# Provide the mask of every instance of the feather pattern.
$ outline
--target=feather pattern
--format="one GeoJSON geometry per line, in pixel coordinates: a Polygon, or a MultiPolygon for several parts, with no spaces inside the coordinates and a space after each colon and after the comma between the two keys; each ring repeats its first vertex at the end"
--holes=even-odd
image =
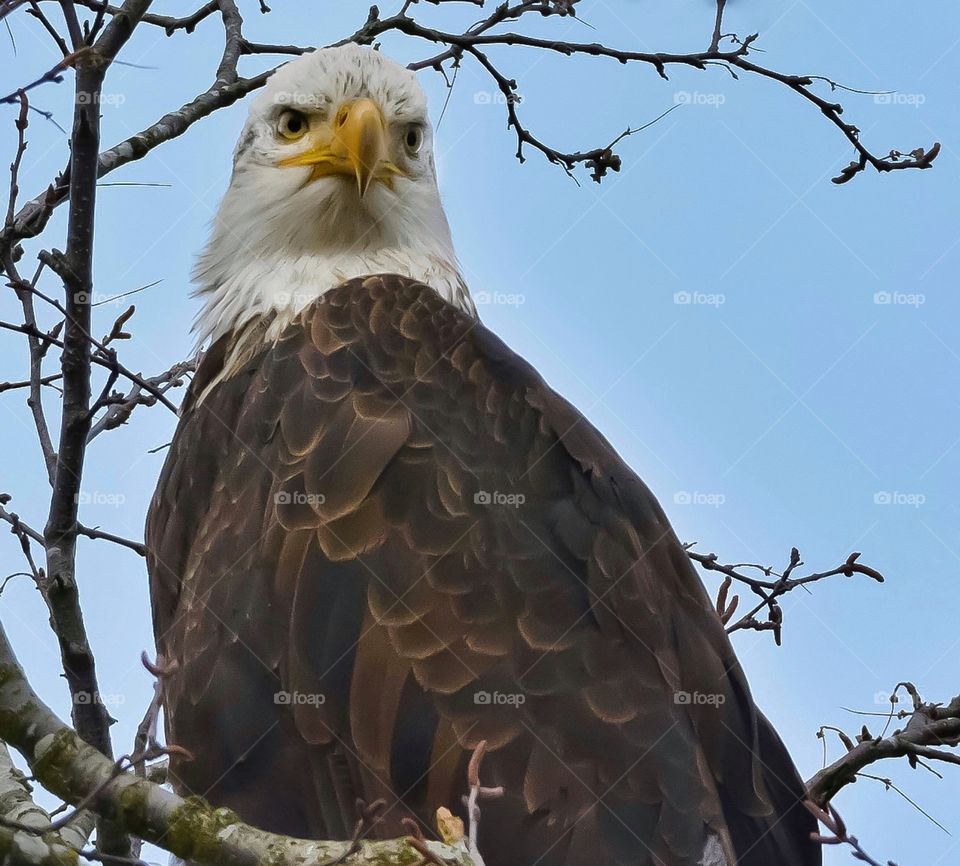
{"type": "Polygon", "coordinates": [[[155,633],[161,657],[176,668],[164,682],[168,739],[194,752],[195,761],[172,760],[173,783],[181,793],[199,794],[270,830],[317,837],[348,837],[356,817],[355,798],[388,800],[376,834],[400,835],[400,818],[413,817],[431,834],[437,806],[461,810],[469,752],[485,739],[484,784],[505,786],[505,796],[484,805],[481,847],[488,866],[689,866],[706,862],[745,866],[813,866],[821,861],[811,818],[799,803],[804,790],[785,748],[754,705],[737,660],[701,583],[654,497],[593,427],[478,321],[422,283],[395,274],[350,280],[301,310],[276,338],[236,354],[226,334],[207,356],[174,439],[150,511],[147,532],[155,633]],[[224,372],[227,357],[243,359],[224,372]]]}

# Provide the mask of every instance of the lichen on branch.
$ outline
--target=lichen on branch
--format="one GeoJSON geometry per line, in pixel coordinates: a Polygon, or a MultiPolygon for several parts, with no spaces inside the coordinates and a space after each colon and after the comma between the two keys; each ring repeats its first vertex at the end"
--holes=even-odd
{"type": "MultiPolygon", "coordinates": [[[[267,832],[245,824],[231,810],[214,808],[198,797],[186,799],[126,770],[84,742],[42,702],[29,685],[3,630],[0,626],[0,738],[18,750],[28,762],[36,779],[45,789],[74,805],[82,805],[133,835],[165,849],[179,858],[208,866],[309,866],[336,862],[340,866],[414,866],[423,862],[423,845],[436,860],[450,866],[476,866],[464,844],[423,843],[411,837],[382,841],[325,841],[294,839],[267,832]]],[[[0,858],[9,855],[18,866],[74,866],[76,850],[56,842],[0,826],[0,858]]]]}

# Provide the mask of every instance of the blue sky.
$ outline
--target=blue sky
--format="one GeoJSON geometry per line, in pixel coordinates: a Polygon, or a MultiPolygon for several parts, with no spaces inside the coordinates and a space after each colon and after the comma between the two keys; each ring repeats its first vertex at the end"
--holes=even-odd
{"type": "MultiPolygon", "coordinates": [[[[601,184],[576,185],[532,151],[522,167],[489,80],[466,62],[437,134],[441,188],[471,289],[495,298],[481,307],[482,319],[591,419],[659,496],[682,538],[727,560],[784,564],[792,544],[815,569],[833,566],[854,549],[888,577],[886,584],[840,578],[786,598],[783,647],[775,648],[769,634],[740,633],[734,640],[758,702],[784,735],[805,777],[822,765],[821,723],[857,730],[862,720],[842,708],[882,711],[876,697],[908,678],[930,699],[949,700],[960,688],[956,621],[960,559],[960,514],[954,488],[960,462],[956,269],[960,262],[958,82],[960,6],[936,2],[915,15],[889,0],[835,4],[799,0],[731,2],[725,30],[760,33],[761,61],[783,71],[824,74],[860,90],[897,90],[893,97],[842,94],[847,114],[876,153],[943,142],[944,150],[933,171],[863,175],[842,188],[828,180],[852,158],[850,146],[813,108],[777,84],[721,71],[676,70],[665,83],[650,68],[502,49],[490,53],[520,85],[524,121],[541,137],[563,149],[591,148],[683,101],[683,108],[619,146],[624,169],[601,184]]],[[[122,348],[126,365],[153,375],[189,353],[196,302],[189,298],[189,270],[228,178],[232,148],[247,109],[240,103],[107,180],[169,185],[100,189],[95,292],[100,299],[161,279],[135,298],[134,339],[122,348]]],[[[81,590],[105,696],[113,696],[117,749],[128,750],[151,685],[137,658],[152,642],[144,566],[134,554],[84,539],[81,543],[81,590]]],[[[878,781],[861,780],[835,801],[848,824],[875,857],[905,866],[960,863],[960,773],[945,765],[943,779],[890,762],[876,767],[952,833],[948,835],[878,781]]],[[[120,140],[209,86],[221,45],[220,25],[211,18],[191,38],[142,27],[108,80],[103,111],[105,144],[120,140]]],[[[96,440],[89,456],[83,522],[138,537],[163,455],[146,452],[170,440],[175,418],[159,408],[137,412],[129,426],[96,440]]],[[[713,5],[705,0],[582,0],[579,21],[535,22],[544,34],[646,50],[699,51],[710,39],[713,5]]],[[[69,712],[55,647],[40,600],[27,581],[13,582],[0,598],[0,614],[33,680],[59,713],[69,712]]],[[[21,391],[0,395],[4,445],[0,485],[24,519],[40,528],[45,520],[46,484],[21,391]]],[[[344,37],[365,19],[365,4],[275,2],[269,17],[244,2],[249,38],[322,44],[344,37]]],[[[31,19],[19,14],[12,21],[18,56],[4,40],[4,93],[40,74],[57,59],[52,44],[31,19]]],[[[66,161],[65,137],[34,113],[20,184],[25,197],[40,191],[66,161]]],[[[32,101],[69,126],[71,94],[68,84],[38,88],[32,101]]],[[[0,353],[0,380],[23,378],[25,347],[7,334],[0,353]]],[[[422,7],[423,19],[450,28],[476,17],[476,9],[422,7]]],[[[429,44],[388,37],[383,48],[404,62],[428,56],[429,44]]],[[[446,93],[441,78],[424,73],[436,119],[446,93]]],[[[1,147],[4,165],[12,155],[14,110],[6,109],[1,147]]],[[[105,334],[122,305],[98,306],[96,332],[105,334]]],[[[2,545],[5,573],[21,569],[13,537],[2,545]]],[[[47,245],[62,244],[63,209],[45,235],[47,245]]],[[[848,851],[827,848],[826,863],[851,862],[848,851]]],[[[169,2],[156,10],[176,15],[193,7],[169,2]]],[[[11,297],[1,297],[0,315],[17,316],[11,297]]],[[[267,61],[252,57],[242,69],[255,72],[267,61]]]]}

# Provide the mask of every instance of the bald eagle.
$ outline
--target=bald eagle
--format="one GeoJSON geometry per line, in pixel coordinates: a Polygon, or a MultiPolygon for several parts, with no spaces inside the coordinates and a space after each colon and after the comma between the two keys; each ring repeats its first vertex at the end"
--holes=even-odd
{"type": "Polygon", "coordinates": [[[195,756],[171,761],[172,782],[181,794],[200,795],[267,830],[307,838],[349,838],[362,802],[387,799],[373,835],[404,836],[403,819],[414,819],[431,835],[438,806],[463,812],[468,757],[481,741],[488,743],[482,781],[505,792],[484,806],[480,849],[488,866],[811,866],[821,861],[798,775],[782,742],[757,707],[711,602],[655,498],[599,433],[480,322],[458,265],[438,189],[426,99],[413,74],[373,50],[348,45],[309,53],[280,69],[253,104],[236,150],[232,178],[195,274],[203,304],[197,327],[209,346],[190,390],[152,502],[147,527],[153,620],[159,654],[169,670],[162,682],[167,738],[195,756]]]}

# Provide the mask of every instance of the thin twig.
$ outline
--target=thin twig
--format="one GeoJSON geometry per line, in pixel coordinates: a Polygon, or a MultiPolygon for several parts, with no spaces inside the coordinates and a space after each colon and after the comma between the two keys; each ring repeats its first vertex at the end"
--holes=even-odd
{"type": "Polygon", "coordinates": [[[836,576],[851,577],[856,574],[863,575],[882,583],[884,579],[880,572],[859,562],[860,552],[851,553],[843,563],[831,569],[795,578],[792,573],[803,564],[798,549],[792,548],[788,564],[782,572],[775,572],[772,567],[751,563],[724,564],[720,562],[716,554],[703,554],[692,550],[693,544],[686,544],[685,549],[689,557],[706,570],[719,572],[727,578],[721,586],[716,604],[717,612],[729,633],[745,629],[761,631],[773,631],[777,645],[781,644],[782,612],[778,600],[792,590],[836,576]],[[727,604],[727,595],[733,580],[747,586],[761,600],[732,624],[728,624],[738,606],[739,596],[734,596],[731,603],[727,604]],[[745,569],[760,571],[766,579],[757,578],[745,573],[745,569]],[[756,616],[765,609],[768,618],[762,622],[756,616]]]}

